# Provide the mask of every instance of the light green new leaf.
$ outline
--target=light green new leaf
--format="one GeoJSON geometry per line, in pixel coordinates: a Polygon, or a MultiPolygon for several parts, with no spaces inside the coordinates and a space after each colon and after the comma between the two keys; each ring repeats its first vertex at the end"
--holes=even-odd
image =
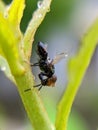
{"type": "Polygon", "coordinates": [[[2,15],[1,13],[0,16],[0,48],[2,48],[2,51],[4,55],[9,63],[9,67],[10,65],[14,74],[20,72],[20,74],[23,70],[22,71],[23,67],[20,65],[19,60],[19,53],[17,41],[17,37],[15,37],[15,34],[10,25],[7,19],[5,19],[2,15]]]}
{"type": "Polygon", "coordinates": [[[13,25],[17,26],[18,25],[19,26],[21,19],[23,15],[23,13],[25,6],[25,0],[13,0],[8,11],[8,16],[9,20],[13,25]]]}
{"type": "Polygon", "coordinates": [[[59,104],[56,123],[56,127],[57,129],[55,130],[67,130],[67,124],[70,111],[75,97],[79,87],[81,83],[85,73],[89,65],[93,54],[98,42],[98,18],[90,28],[86,34],[83,38],[81,42],[80,50],[76,56],[70,60],[68,65],[69,69],[69,79],[68,83],[67,88],[60,103],[59,104]]]}
{"type": "Polygon", "coordinates": [[[7,62],[6,59],[1,56],[0,57],[0,67],[1,69],[9,79],[15,83],[15,81],[13,75],[12,76],[11,71],[7,62]]]}

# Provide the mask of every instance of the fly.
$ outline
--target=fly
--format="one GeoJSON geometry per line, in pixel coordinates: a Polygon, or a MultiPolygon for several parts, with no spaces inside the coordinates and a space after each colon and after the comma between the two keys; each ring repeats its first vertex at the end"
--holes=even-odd
{"type": "MultiPolygon", "coordinates": [[[[37,66],[39,67],[41,71],[38,75],[39,78],[41,82],[40,84],[33,86],[34,87],[39,87],[38,90],[39,90],[44,86],[54,87],[57,80],[57,76],[55,74],[55,69],[54,64],[58,63],[61,59],[65,58],[67,55],[66,53],[61,53],[57,55],[56,55],[54,59],[50,59],[48,55],[47,49],[45,45],[46,44],[41,43],[43,42],[38,42],[37,47],[37,53],[39,57],[39,61],[36,63],[30,65],[33,66],[37,66]]],[[[27,89],[26,88],[25,92],[31,90],[31,88],[27,89]]]]}

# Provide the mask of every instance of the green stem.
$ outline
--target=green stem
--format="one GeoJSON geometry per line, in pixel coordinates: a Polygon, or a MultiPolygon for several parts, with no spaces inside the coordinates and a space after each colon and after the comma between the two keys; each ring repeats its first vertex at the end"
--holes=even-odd
{"type": "Polygon", "coordinates": [[[84,75],[88,67],[90,62],[95,49],[98,41],[98,19],[97,19],[88,32],[84,37],[82,41],[82,45],[80,50],[78,54],[73,58],[69,61],[69,81],[67,87],[67,89],[62,98],[61,102],[59,103],[57,116],[56,123],[56,130],[65,130],[67,129],[67,125],[68,119],[71,109],[74,99],[81,83],[84,75]]]}
{"type": "Polygon", "coordinates": [[[22,99],[23,103],[28,115],[30,120],[31,120],[32,125],[35,130],[54,130],[54,128],[50,121],[46,112],[43,106],[43,104],[40,98],[39,94],[40,92],[35,89],[37,88],[33,88],[34,84],[34,80],[32,76],[31,70],[28,66],[28,68],[26,68],[26,70],[25,74],[24,74],[20,76],[15,76],[15,79],[17,84],[18,90],[22,99]],[[25,92],[23,91],[29,87],[33,89],[32,90],[27,92],[25,92]]]}
{"type": "Polygon", "coordinates": [[[49,12],[50,8],[50,3],[51,5],[52,0],[43,0],[43,1],[39,3],[38,8],[34,13],[32,18],[30,22],[24,35],[24,43],[23,41],[24,45],[23,44],[24,48],[24,53],[26,54],[26,58],[29,59],[31,54],[32,45],[33,39],[34,41],[34,36],[37,29],[42,22],[47,12],[49,12]]]}
{"type": "Polygon", "coordinates": [[[24,36],[24,39],[21,38],[23,38],[17,29],[18,29],[17,26],[20,22],[22,15],[24,7],[24,0],[21,0],[21,3],[17,2],[17,0],[15,0],[12,2],[12,6],[10,6],[9,15],[9,19],[5,19],[2,14],[1,12],[0,15],[0,39],[0,53],[4,54],[4,55],[9,66],[11,71],[11,73],[13,76],[19,92],[23,102],[25,108],[31,121],[32,125],[35,130],[54,130],[54,126],[52,125],[44,108],[44,106],[39,95],[39,92],[35,89],[37,88],[33,88],[34,84],[34,78],[33,78],[30,66],[26,63],[23,61],[26,59],[28,59],[28,54],[30,59],[32,44],[31,40],[33,40],[34,34],[38,27],[41,23],[44,18],[47,11],[49,10],[50,6],[51,0],[43,0],[43,2],[38,6],[40,6],[36,12],[34,14],[33,18],[30,23],[24,36]],[[26,90],[28,88],[32,88],[32,91],[24,92],[25,88],[26,90]],[[22,43],[24,43],[24,46],[19,45],[20,42],[23,45],[22,43]]]}

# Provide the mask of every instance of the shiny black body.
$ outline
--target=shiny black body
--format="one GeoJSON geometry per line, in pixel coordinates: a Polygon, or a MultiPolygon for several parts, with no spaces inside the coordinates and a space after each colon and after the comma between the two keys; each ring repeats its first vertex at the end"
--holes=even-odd
{"type": "Polygon", "coordinates": [[[47,50],[46,50],[45,46],[42,42],[38,42],[37,49],[37,54],[39,55],[40,59],[41,60],[45,60],[43,61],[47,60],[48,54],[47,50]]]}
{"type": "MultiPolygon", "coordinates": [[[[40,84],[33,86],[34,87],[39,87],[39,89],[38,89],[39,91],[42,87],[43,86],[54,86],[57,79],[57,77],[53,74],[55,73],[55,69],[53,64],[52,61],[54,60],[50,60],[49,56],[48,58],[48,53],[45,46],[42,42],[38,42],[37,49],[37,53],[39,57],[39,61],[36,63],[30,65],[33,66],[39,66],[39,67],[41,71],[38,76],[39,76],[39,78],[41,82],[40,84]]],[[[31,88],[27,88],[29,89],[23,90],[26,92],[30,90],[31,90],[31,88]]]]}
{"type": "MultiPolygon", "coordinates": [[[[54,75],[55,71],[54,65],[52,63],[53,60],[50,60],[49,56],[48,58],[48,53],[45,46],[42,42],[38,42],[37,49],[37,53],[39,57],[39,61],[36,63],[30,65],[33,66],[39,66],[39,67],[41,71],[38,76],[39,76],[39,78],[41,82],[40,84],[33,86],[34,87],[39,87],[39,89],[38,89],[39,91],[42,87],[43,86],[54,86],[57,79],[58,78],[54,75]]],[[[27,89],[26,88],[25,92],[31,90],[31,88],[27,89]]]]}
{"type": "Polygon", "coordinates": [[[42,87],[43,86],[51,86],[53,82],[56,82],[56,78],[57,79],[55,75],[54,77],[55,69],[53,63],[52,65],[52,60],[50,60],[49,56],[48,58],[48,53],[46,49],[44,44],[42,42],[38,42],[37,49],[37,53],[39,57],[39,59],[38,63],[34,63],[34,64],[30,66],[39,66],[39,67],[41,71],[39,74],[39,79],[41,80],[41,84],[35,86],[33,87],[37,87],[40,86],[39,91],[42,87]]]}
{"type": "MultiPolygon", "coordinates": [[[[37,47],[37,53],[39,57],[39,59],[37,63],[31,64],[31,66],[37,66],[39,67],[41,71],[38,76],[39,76],[39,78],[41,82],[40,84],[33,86],[34,87],[39,87],[38,91],[39,90],[43,87],[41,86],[51,86],[51,87],[55,86],[55,83],[57,79],[56,75],[53,73],[55,73],[55,69],[54,64],[58,63],[59,61],[67,56],[67,53],[61,53],[55,56],[55,58],[51,60],[48,55],[47,49],[45,45],[41,42],[38,42],[37,47]]],[[[31,88],[27,89],[26,88],[25,92],[31,90],[31,88]]]]}

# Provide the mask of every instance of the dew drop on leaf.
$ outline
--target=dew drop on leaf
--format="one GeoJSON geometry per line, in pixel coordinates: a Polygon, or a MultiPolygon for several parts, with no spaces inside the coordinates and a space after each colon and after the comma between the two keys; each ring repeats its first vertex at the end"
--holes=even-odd
{"type": "Polygon", "coordinates": [[[42,1],[38,1],[37,5],[39,9],[40,8],[42,7],[42,1]]]}

